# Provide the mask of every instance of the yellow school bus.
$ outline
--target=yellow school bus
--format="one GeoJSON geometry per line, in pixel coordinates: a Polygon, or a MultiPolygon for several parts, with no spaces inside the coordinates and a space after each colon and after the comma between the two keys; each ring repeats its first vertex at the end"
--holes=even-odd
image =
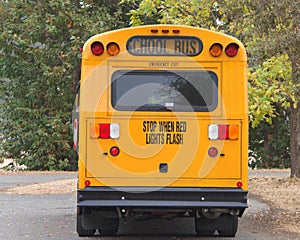
{"type": "Polygon", "coordinates": [[[122,219],[147,219],[151,217],[171,218],[178,217],[193,217],[195,221],[195,230],[198,235],[205,236],[217,235],[231,237],[237,233],[238,217],[242,216],[247,205],[248,181],[248,159],[247,61],[245,49],[241,42],[231,36],[199,28],[173,25],[153,25],[121,29],[92,36],[85,44],[82,51],[80,84],[76,96],[74,127],[74,147],[78,153],[77,229],[79,236],[92,236],[98,230],[102,236],[116,234],[122,219]]]}

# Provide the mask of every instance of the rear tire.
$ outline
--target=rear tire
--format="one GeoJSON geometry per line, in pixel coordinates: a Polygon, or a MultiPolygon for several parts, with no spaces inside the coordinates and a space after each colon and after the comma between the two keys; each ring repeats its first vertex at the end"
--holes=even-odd
{"type": "Polygon", "coordinates": [[[77,215],[77,232],[80,237],[84,237],[93,236],[95,234],[96,230],[97,229],[87,230],[82,227],[81,219],[81,216],[79,215],[77,215]]]}
{"type": "Polygon", "coordinates": [[[103,236],[115,236],[117,234],[118,230],[119,229],[99,229],[100,234],[103,236]]]}
{"type": "Polygon", "coordinates": [[[213,236],[215,231],[215,227],[211,219],[206,218],[203,216],[202,216],[199,218],[195,217],[195,230],[198,236],[208,237],[213,236]]]}
{"type": "Polygon", "coordinates": [[[228,214],[228,215],[223,216],[226,217],[228,220],[226,227],[228,228],[224,229],[218,231],[220,236],[223,237],[235,237],[236,233],[237,233],[238,223],[238,216],[233,216],[228,214]]]}
{"type": "Polygon", "coordinates": [[[196,232],[198,236],[205,237],[210,237],[214,235],[214,231],[198,231],[196,228],[196,232]]]}
{"type": "Polygon", "coordinates": [[[223,237],[234,237],[236,234],[238,226],[238,216],[234,216],[229,214],[222,214],[222,215],[216,218],[212,219],[207,218],[201,214],[200,218],[195,217],[195,227],[196,233],[200,236],[213,236],[215,231],[217,230],[220,236],[223,237]]]}

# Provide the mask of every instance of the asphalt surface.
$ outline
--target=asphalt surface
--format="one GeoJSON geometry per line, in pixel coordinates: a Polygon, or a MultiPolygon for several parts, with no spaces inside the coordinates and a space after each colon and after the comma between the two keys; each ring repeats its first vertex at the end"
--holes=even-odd
{"type": "MultiPolygon", "coordinates": [[[[35,183],[52,181],[60,179],[72,178],[76,178],[76,174],[70,174],[66,175],[58,174],[50,174],[45,175],[0,176],[0,236],[0,240],[28,239],[33,240],[46,240],[50,239],[61,240],[86,239],[125,240],[134,239],[143,239],[147,240],[156,239],[173,239],[184,240],[199,239],[194,230],[194,218],[180,218],[171,220],[159,219],[153,219],[140,221],[134,220],[126,223],[122,222],[117,236],[113,237],[104,237],[98,236],[87,238],[78,238],[76,231],[76,196],[71,194],[22,195],[16,194],[6,194],[1,190],[7,188],[35,183]]],[[[264,211],[268,211],[269,207],[267,205],[255,200],[250,199],[249,203],[250,207],[239,221],[239,227],[238,232],[235,238],[200,238],[203,239],[244,239],[248,240],[261,239],[269,240],[278,239],[289,239],[284,236],[274,236],[270,229],[262,229],[258,226],[255,226],[255,221],[250,220],[252,216],[264,211]]]]}

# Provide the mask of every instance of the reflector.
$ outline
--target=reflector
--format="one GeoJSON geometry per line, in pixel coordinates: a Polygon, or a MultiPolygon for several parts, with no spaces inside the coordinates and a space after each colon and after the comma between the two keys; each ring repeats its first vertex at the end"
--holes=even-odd
{"type": "Polygon", "coordinates": [[[86,180],[85,182],[85,186],[88,186],[86,187],[90,186],[91,183],[90,180],[86,180]]]}
{"type": "Polygon", "coordinates": [[[73,128],[73,149],[76,150],[77,150],[77,149],[78,135],[77,137],[78,133],[78,120],[76,119],[74,119],[73,128]]]}
{"type": "Polygon", "coordinates": [[[110,149],[110,153],[112,156],[116,156],[119,155],[120,151],[118,147],[115,146],[110,149]]]}
{"type": "Polygon", "coordinates": [[[210,157],[216,157],[218,155],[218,151],[215,147],[211,147],[210,149],[209,147],[208,154],[210,157]]]}

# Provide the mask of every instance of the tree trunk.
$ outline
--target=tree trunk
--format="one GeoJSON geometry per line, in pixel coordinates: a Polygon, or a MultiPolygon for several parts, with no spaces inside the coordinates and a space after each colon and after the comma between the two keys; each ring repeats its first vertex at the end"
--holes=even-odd
{"type": "Polygon", "coordinates": [[[296,177],[300,178],[300,102],[298,102],[297,107],[298,108],[293,108],[290,115],[290,141],[291,161],[291,177],[296,177]]]}

